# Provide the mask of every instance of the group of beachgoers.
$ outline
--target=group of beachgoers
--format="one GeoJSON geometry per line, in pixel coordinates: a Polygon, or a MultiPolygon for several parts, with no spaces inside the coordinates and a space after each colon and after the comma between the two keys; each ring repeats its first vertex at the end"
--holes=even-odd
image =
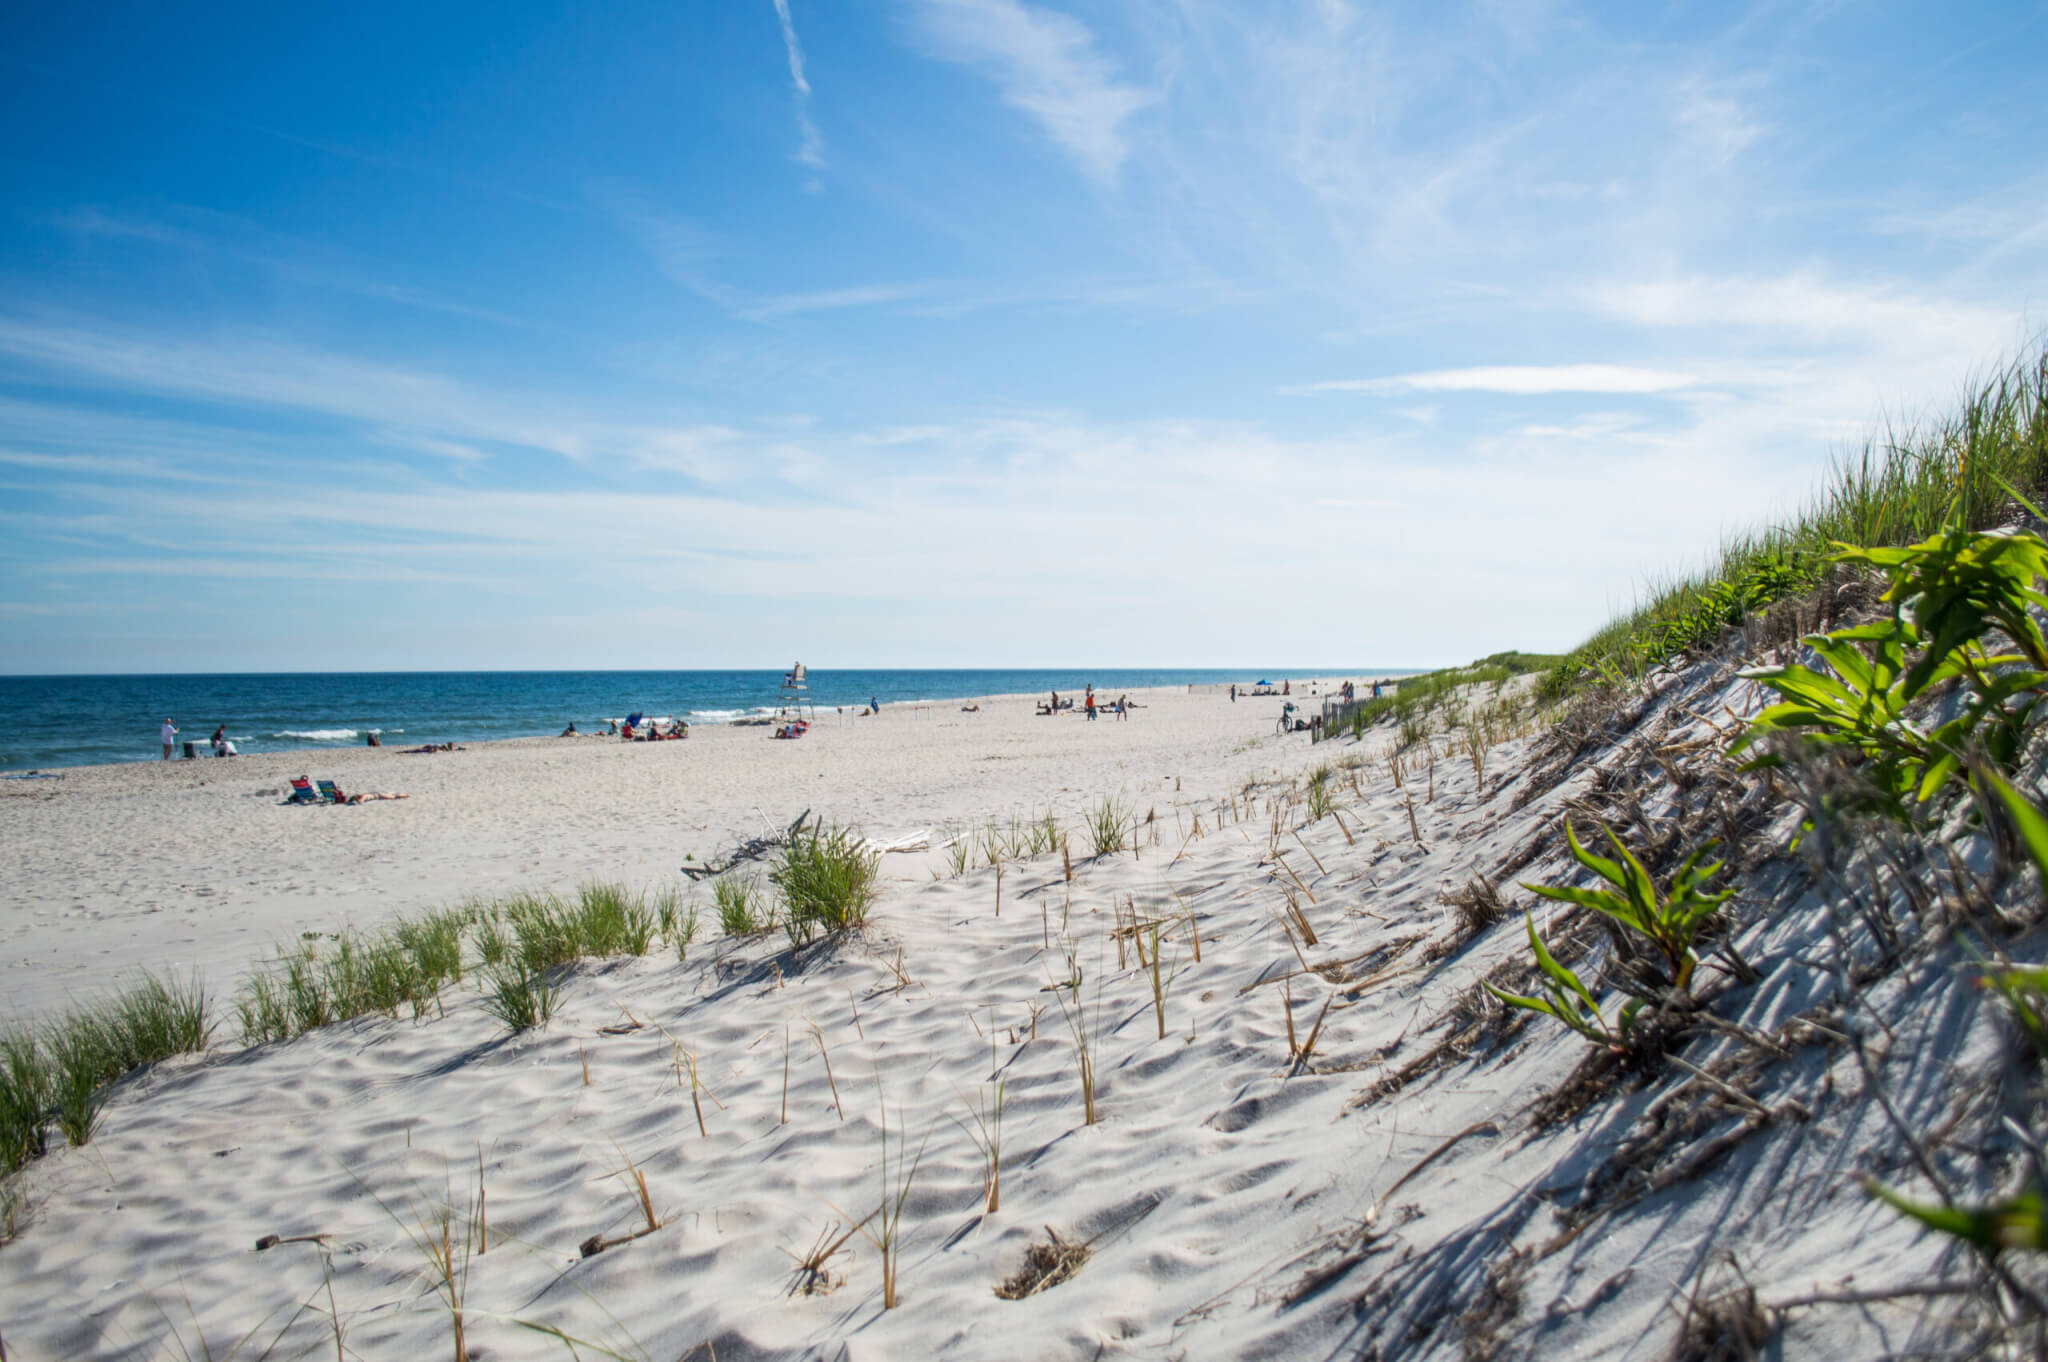
{"type": "MultiPolygon", "coordinates": [[[[610,720],[601,736],[616,736],[622,740],[639,742],[680,740],[689,737],[689,724],[680,718],[664,720],[646,718],[643,713],[636,711],[622,721],[610,720]]],[[[572,719],[559,736],[564,737],[584,737],[572,719]]]]}
{"type": "MultiPolygon", "coordinates": [[[[239,755],[235,743],[227,737],[224,723],[216,727],[207,744],[213,757],[234,757],[239,755]]],[[[179,730],[172,719],[166,718],[161,726],[160,735],[163,761],[172,760],[179,730]]],[[[439,744],[426,744],[404,750],[410,753],[427,754],[462,750],[453,741],[439,744]]],[[[382,748],[383,744],[377,730],[370,730],[366,735],[366,746],[382,748]]],[[[196,747],[189,745],[188,756],[198,756],[196,747]]]]}
{"type": "MultiPolygon", "coordinates": [[[[226,737],[224,724],[217,727],[209,741],[212,757],[230,757],[238,755],[235,744],[226,737]]],[[[171,718],[166,718],[161,727],[162,760],[168,761],[173,758],[177,735],[180,731],[171,718]]]]}
{"type": "MultiPolygon", "coordinates": [[[[1100,712],[1113,713],[1118,720],[1128,720],[1130,709],[1141,707],[1128,700],[1127,694],[1121,694],[1113,701],[1099,701],[1090,683],[1086,688],[1080,707],[1088,720],[1095,720],[1100,712]]],[[[1036,711],[1039,716],[1051,716],[1074,711],[1077,701],[1070,695],[1063,699],[1056,690],[1049,693],[1049,701],[1038,703],[1036,711]]]]}

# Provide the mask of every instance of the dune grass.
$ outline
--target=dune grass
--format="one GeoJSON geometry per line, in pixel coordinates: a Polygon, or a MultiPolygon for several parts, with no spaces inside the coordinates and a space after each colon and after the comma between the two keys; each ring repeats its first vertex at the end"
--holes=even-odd
{"type": "Polygon", "coordinates": [[[685,901],[674,887],[668,887],[659,892],[655,899],[655,919],[659,938],[675,950],[679,963],[687,958],[688,947],[694,941],[700,925],[699,911],[694,901],[685,901]]]}
{"type": "Polygon", "coordinates": [[[772,877],[784,899],[783,924],[793,947],[807,945],[818,932],[836,932],[864,924],[876,893],[880,854],[864,847],[858,834],[848,828],[814,828],[795,836],[783,845],[772,877]]]}
{"type": "Polygon", "coordinates": [[[343,932],[324,950],[317,936],[279,949],[271,965],[251,971],[233,1004],[244,1044],[281,1042],[321,1027],[370,1015],[422,1017],[441,1008],[443,991],[475,972],[488,1009],[515,1031],[545,1023],[552,1010],[554,987],[545,981],[552,971],[588,958],[645,954],[661,939],[682,953],[695,932],[695,910],[684,911],[673,889],[650,901],[620,885],[594,881],[581,886],[572,899],[526,891],[495,902],[472,901],[397,919],[376,932],[343,932]]]}
{"type": "Polygon", "coordinates": [[[54,1083],[49,1056],[43,1052],[33,1031],[19,1030],[0,1035],[0,1172],[10,1172],[46,1152],[45,1123],[54,1098],[54,1083]]]}
{"type": "Polygon", "coordinates": [[[196,978],[186,984],[147,973],[139,983],[106,1001],[78,1008],[38,1032],[23,1028],[0,1036],[0,1170],[10,1172],[47,1151],[47,1124],[53,1120],[71,1145],[86,1144],[96,1130],[106,1085],[140,1067],[207,1047],[213,1028],[207,995],[196,978]]]}
{"type": "Polygon", "coordinates": [[[488,967],[484,975],[483,1006],[487,1012],[515,1033],[545,1025],[552,1017],[558,997],[558,989],[545,972],[523,973],[509,966],[488,967]]]}
{"type": "Polygon", "coordinates": [[[1405,749],[1421,743],[1430,733],[1464,727],[1499,726],[1498,706],[1519,703],[1508,683],[1533,673],[1547,674],[1566,660],[1558,655],[1505,652],[1484,657],[1470,664],[1402,678],[1397,686],[1354,707],[1332,730],[1330,736],[1345,734],[1356,736],[1391,718],[1397,725],[1400,747],[1405,749]],[[1473,687],[1489,687],[1477,696],[1483,701],[1475,707],[1473,687]]]}
{"type": "Polygon", "coordinates": [[[1135,825],[1134,815],[1129,808],[1113,797],[1105,796],[1084,815],[1084,824],[1094,855],[1101,856],[1120,852],[1128,847],[1135,825]]]}
{"type": "Polygon", "coordinates": [[[1929,425],[1884,428],[1856,453],[1838,460],[1825,482],[1794,515],[1779,523],[1729,537],[1706,569],[1651,586],[1636,606],[1615,619],[1548,671],[1539,692],[1547,700],[1562,699],[1589,686],[1632,681],[1677,655],[1711,646],[1725,629],[1821,582],[1836,543],[1870,548],[1903,546],[1931,536],[1954,516],[1968,529],[1987,529],[2014,518],[2018,508],[2002,483],[2039,503],[2048,491],[2048,351],[2004,366],[1977,383],[1955,411],[1929,425]]]}
{"type": "Polygon", "coordinates": [[[713,899],[721,930],[728,937],[750,936],[773,926],[772,909],[762,895],[758,881],[751,876],[730,874],[713,881],[713,899]]]}

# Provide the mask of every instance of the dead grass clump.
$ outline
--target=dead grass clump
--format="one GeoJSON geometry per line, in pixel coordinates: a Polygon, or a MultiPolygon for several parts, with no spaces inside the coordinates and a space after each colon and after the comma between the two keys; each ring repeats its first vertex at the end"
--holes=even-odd
{"type": "Polygon", "coordinates": [[[787,1294],[806,1296],[828,1294],[844,1284],[845,1276],[832,1268],[832,1260],[842,1252],[857,1230],[851,1226],[842,1226],[835,1221],[822,1228],[809,1250],[801,1255],[785,1250],[795,1263],[787,1294]]]}
{"type": "Polygon", "coordinates": [[[1507,911],[1495,882],[1483,876],[1477,876],[1461,888],[1446,892],[1442,898],[1452,911],[1454,927],[1451,943],[1451,950],[1461,949],[1502,919],[1507,911]]]}
{"type": "Polygon", "coordinates": [[[1624,1052],[1602,1046],[1591,1050],[1558,1087],[1542,1095],[1530,1108],[1530,1117],[1535,1129],[1542,1130],[1571,1121],[1593,1105],[1622,1090],[1640,1085],[1653,1071],[1656,1057],[1664,1051],[1663,1039],[1650,1033],[1656,1021],[1647,1015],[1639,1019],[1631,1033],[1632,1048],[1624,1052]]]}
{"type": "Polygon", "coordinates": [[[1741,1285],[1703,1300],[1696,1297],[1685,1301],[1685,1314],[1669,1362],[1750,1362],[1761,1355],[1776,1329],[1769,1310],[1758,1302],[1754,1289],[1745,1280],[1741,1285]]]}
{"type": "Polygon", "coordinates": [[[1499,1355],[1503,1332],[1518,1315],[1523,1302],[1523,1280],[1530,1264],[1524,1251],[1513,1251],[1487,1268],[1483,1286],[1456,1322],[1464,1362],[1488,1362],[1499,1355]]]}
{"type": "Polygon", "coordinates": [[[1090,1257],[1092,1250],[1087,1242],[1062,1239],[1051,1227],[1046,1226],[1047,1241],[1030,1245],[1023,1264],[1017,1272],[994,1289],[996,1296],[1008,1300],[1020,1300],[1050,1289],[1073,1277],[1090,1257]]]}

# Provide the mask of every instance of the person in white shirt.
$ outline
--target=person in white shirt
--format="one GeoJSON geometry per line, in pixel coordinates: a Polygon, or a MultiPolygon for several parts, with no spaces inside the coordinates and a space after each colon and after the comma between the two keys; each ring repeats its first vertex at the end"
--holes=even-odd
{"type": "Polygon", "coordinates": [[[171,720],[167,718],[163,723],[161,730],[161,738],[163,754],[163,760],[168,761],[172,759],[173,749],[176,736],[179,731],[173,724],[171,720]]]}

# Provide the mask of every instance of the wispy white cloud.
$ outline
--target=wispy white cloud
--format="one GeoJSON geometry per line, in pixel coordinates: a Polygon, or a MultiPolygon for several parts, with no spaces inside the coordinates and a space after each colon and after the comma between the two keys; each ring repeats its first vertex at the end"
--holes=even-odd
{"type": "Polygon", "coordinates": [[[1674,122],[1715,165],[1722,165],[1736,157],[1767,131],[1730,91],[1695,75],[1682,80],[1672,93],[1672,115],[1674,122]]]}
{"type": "MultiPolygon", "coordinates": [[[[494,445],[537,451],[591,464],[671,471],[723,482],[737,478],[747,465],[738,450],[723,464],[715,453],[730,431],[711,422],[618,419],[561,396],[480,387],[442,374],[308,347],[264,332],[159,333],[151,330],[0,315],[0,359],[90,390],[147,394],[227,409],[280,409],[348,422],[367,445],[419,451],[457,465],[481,465],[494,445]]],[[[222,437],[195,426],[130,419],[109,429],[99,414],[17,399],[0,401],[0,434],[30,430],[43,440],[63,440],[63,428],[85,422],[128,443],[160,434],[165,458],[190,457],[222,437]]],[[[231,447],[246,449],[250,439],[237,435],[231,447]]]]}
{"type": "Polygon", "coordinates": [[[1017,0],[914,0],[914,33],[919,46],[931,56],[980,69],[996,84],[1005,102],[1031,116],[1086,174],[1103,183],[1114,181],[1131,148],[1124,124],[1136,113],[1156,101],[1156,95],[1122,79],[1114,62],[1099,51],[1093,31],[1072,16],[1017,0]]]}
{"type": "Polygon", "coordinates": [[[801,138],[797,159],[812,170],[824,169],[823,138],[810,115],[811,88],[806,76],[804,57],[791,10],[789,0],[773,0],[786,52],[796,113],[801,138]]]}
{"type": "Polygon", "coordinates": [[[1390,394],[1410,392],[1487,392],[1522,395],[1573,393],[1654,394],[1690,387],[1698,381],[1690,375],[1671,371],[1602,364],[1575,364],[1542,366],[1495,366],[1423,372],[1369,379],[1331,381],[1288,387],[1281,391],[1292,394],[1343,392],[1390,394]]]}
{"type": "Polygon", "coordinates": [[[1957,299],[1930,297],[1905,288],[1876,283],[1841,282],[1808,271],[1773,277],[1686,275],[1600,282],[1587,288],[1585,298],[1598,312],[1633,324],[1659,328],[1732,327],[1806,337],[1861,337],[1873,344],[1937,344],[1953,354],[1988,355],[2013,344],[2013,311],[1957,299]]]}
{"type": "Polygon", "coordinates": [[[742,315],[762,319],[812,312],[872,306],[918,299],[934,294],[935,286],[916,284],[898,285],[863,285],[811,292],[778,295],[743,304],[740,310],[742,315]]]}

